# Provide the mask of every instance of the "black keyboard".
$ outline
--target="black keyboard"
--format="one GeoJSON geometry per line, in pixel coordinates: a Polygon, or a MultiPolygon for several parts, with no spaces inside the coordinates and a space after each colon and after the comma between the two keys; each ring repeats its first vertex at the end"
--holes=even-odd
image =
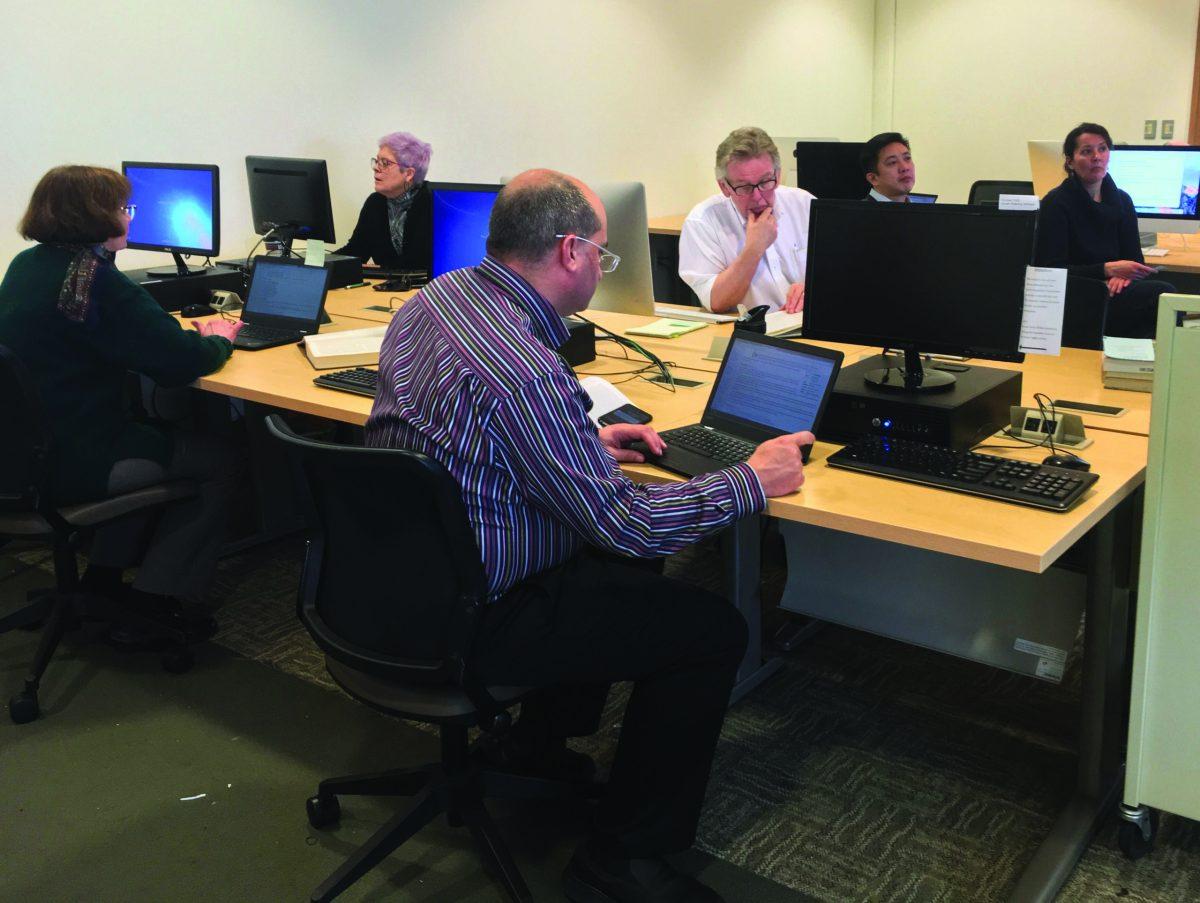
{"type": "Polygon", "coordinates": [[[316,385],[371,397],[376,394],[378,382],[378,371],[357,366],[357,368],[349,369],[322,374],[313,379],[316,385]]]}
{"type": "Polygon", "coordinates": [[[234,346],[250,346],[261,344],[290,341],[299,335],[295,329],[281,329],[258,324],[244,323],[233,342],[234,346]]]}
{"type": "Polygon", "coordinates": [[[757,447],[754,443],[708,428],[697,424],[661,432],[662,439],[670,446],[676,446],[712,459],[723,466],[728,466],[746,461],[757,447]]]}
{"type": "Polygon", "coordinates": [[[868,436],[830,456],[826,462],[831,466],[1058,511],[1067,511],[1098,478],[1096,474],[972,452],[958,452],[945,447],[905,440],[868,436]]]}

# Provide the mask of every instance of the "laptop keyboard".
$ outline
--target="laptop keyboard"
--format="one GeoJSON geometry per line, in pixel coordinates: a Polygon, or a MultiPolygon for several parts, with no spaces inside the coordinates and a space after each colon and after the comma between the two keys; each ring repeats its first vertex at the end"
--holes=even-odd
{"type": "Polygon", "coordinates": [[[297,334],[297,330],[291,329],[282,329],[256,324],[246,323],[239,331],[234,344],[239,345],[239,341],[247,343],[257,343],[288,340],[297,334]]]}
{"type": "Polygon", "coordinates": [[[675,446],[710,458],[723,466],[727,466],[747,461],[757,446],[753,443],[697,424],[666,431],[660,435],[669,446],[675,446]]]}

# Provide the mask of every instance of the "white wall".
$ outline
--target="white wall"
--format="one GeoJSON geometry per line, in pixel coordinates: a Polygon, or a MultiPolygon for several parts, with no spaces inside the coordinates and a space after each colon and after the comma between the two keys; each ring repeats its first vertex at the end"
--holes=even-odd
{"type": "Polygon", "coordinates": [[[1060,139],[1080,121],[1095,121],[1107,126],[1115,141],[1142,143],[1143,119],[1175,119],[1175,137],[1186,141],[1199,0],[1004,0],[878,0],[877,23],[875,131],[897,128],[911,139],[918,168],[917,191],[940,193],[942,200],[965,202],[971,183],[978,179],[1030,179],[1026,143],[1030,139],[1060,139]]]}
{"type": "MultiPolygon", "coordinates": [[[[246,153],[327,158],[338,236],[344,240],[371,185],[368,162],[382,133],[404,128],[433,143],[432,179],[492,182],[534,165],[558,167],[590,180],[637,179],[646,182],[651,215],[682,211],[714,190],[711,169],[714,146],[735,125],[755,124],[781,134],[863,135],[870,123],[875,0],[745,0],[737,5],[707,0],[607,0],[591,4],[545,0],[441,0],[437,2],[319,2],[315,0],[214,0],[203,5],[141,0],[119,3],[49,0],[39,3],[4,3],[5,50],[0,63],[0,118],[6,130],[6,164],[0,168],[0,263],[25,246],[14,229],[34,183],[51,165],[73,162],[118,166],[122,159],[218,163],[222,174],[222,254],[243,257],[252,243],[243,161],[246,153]]],[[[125,251],[122,267],[161,263],[163,256],[125,251]]]]}

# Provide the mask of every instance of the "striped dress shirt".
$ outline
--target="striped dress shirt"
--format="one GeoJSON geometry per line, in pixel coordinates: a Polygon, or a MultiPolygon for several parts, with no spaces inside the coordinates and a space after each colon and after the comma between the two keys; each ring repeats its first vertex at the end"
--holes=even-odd
{"type": "Polygon", "coordinates": [[[545,298],[513,271],[489,256],[477,267],[450,272],[429,283],[401,309],[388,328],[381,351],[379,390],[365,431],[368,446],[410,448],[440,461],[458,481],[480,550],[493,600],[522,579],[565,562],[586,543],[625,556],[654,557],[674,552],[745,515],[765,508],[766,500],[756,474],[746,463],[682,483],[637,485],[624,476],[587,415],[591,400],[556,350],[568,337],[566,325],[545,298]]]}

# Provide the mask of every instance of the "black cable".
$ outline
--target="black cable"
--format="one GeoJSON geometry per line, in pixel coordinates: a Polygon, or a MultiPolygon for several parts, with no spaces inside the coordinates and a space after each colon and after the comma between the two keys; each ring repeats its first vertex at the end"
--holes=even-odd
{"type": "Polygon", "coordinates": [[[668,365],[657,356],[632,339],[620,335],[578,314],[574,314],[575,318],[583,322],[588,323],[619,345],[630,349],[643,356],[656,367],[671,391],[675,392],[675,383],[668,365]]]}

